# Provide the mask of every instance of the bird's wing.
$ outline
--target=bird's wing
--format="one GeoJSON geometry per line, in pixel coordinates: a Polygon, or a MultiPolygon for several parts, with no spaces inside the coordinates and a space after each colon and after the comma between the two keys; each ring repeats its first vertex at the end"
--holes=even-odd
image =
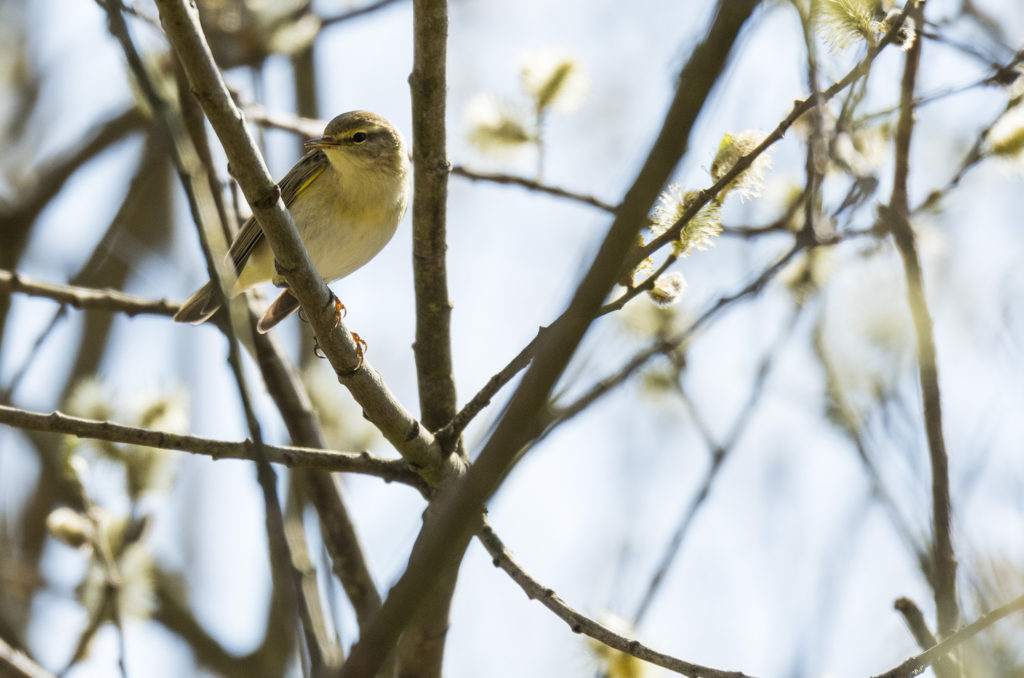
{"type": "MultiPolygon", "coordinates": [[[[329,162],[324,152],[319,149],[313,149],[302,157],[278,184],[284,204],[289,207],[297,196],[315,180],[328,166],[329,162]]],[[[228,256],[233,265],[236,275],[240,275],[251,254],[264,237],[263,231],[255,218],[251,216],[244,224],[229,248],[228,256]]]]}

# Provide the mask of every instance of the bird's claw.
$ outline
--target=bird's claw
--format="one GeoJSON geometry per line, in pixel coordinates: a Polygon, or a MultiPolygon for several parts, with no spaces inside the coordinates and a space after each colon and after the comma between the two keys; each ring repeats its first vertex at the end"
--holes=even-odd
{"type": "Polygon", "coordinates": [[[337,296],[332,292],[330,301],[328,303],[333,303],[335,310],[335,320],[334,327],[338,327],[341,323],[342,318],[347,315],[347,309],[337,296]]]}

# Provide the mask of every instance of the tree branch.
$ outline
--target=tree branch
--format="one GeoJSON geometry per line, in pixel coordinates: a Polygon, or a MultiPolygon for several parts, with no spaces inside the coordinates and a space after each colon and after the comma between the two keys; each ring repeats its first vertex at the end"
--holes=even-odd
{"type": "Polygon", "coordinates": [[[395,3],[398,0],[376,0],[363,6],[321,19],[323,27],[345,22],[378,10],[395,3]]]}
{"type": "Polygon", "coordinates": [[[564,602],[554,591],[538,582],[518,564],[486,520],[476,537],[492,557],[494,565],[504,571],[521,587],[528,597],[539,601],[567,624],[574,633],[581,633],[617,650],[683,675],[698,678],[751,678],[740,672],[725,671],[699,665],[658,652],[633,639],[622,636],[577,611],[564,602]]]}
{"type": "Polygon", "coordinates": [[[451,302],[448,295],[446,265],[446,216],[449,163],[447,155],[445,121],[448,20],[446,0],[414,0],[414,61],[409,83],[412,97],[414,193],[412,207],[413,231],[413,264],[416,305],[416,334],[414,350],[423,423],[432,431],[441,427],[455,414],[456,402],[450,339],[451,302]]]}
{"type": "MultiPolygon", "coordinates": [[[[447,0],[413,0],[413,67],[409,79],[412,106],[414,191],[412,206],[413,248],[413,273],[416,309],[414,352],[421,417],[425,426],[433,433],[454,417],[457,407],[451,339],[451,304],[447,279],[447,193],[450,168],[446,134],[448,9],[447,0]]],[[[395,655],[399,677],[404,678],[437,678],[441,676],[450,606],[458,575],[461,559],[452,559],[435,570],[431,586],[423,590],[424,605],[402,635],[395,655]]],[[[466,457],[461,437],[437,438],[442,454],[461,459],[466,457]]],[[[464,465],[452,464],[444,483],[464,473],[464,465]]]]}
{"type": "MultiPolygon", "coordinates": [[[[909,157],[914,120],[913,97],[923,42],[918,38],[907,54],[901,89],[901,107],[895,137],[894,185],[889,207],[879,211],[891,234],[903,261],[907,289],[906,293],[914,324],[917,341],[919,376],[923,402],[923,414],[929,449],[932,479],[933,566],[930,578],[934,591],[938,619],[937,630],[940,637],[945,637],[955,629],[959,621],[959,606],[956,589],[956,562],[951,533],[952,512],[950,494],[948,460],[942,428],[941,402],[933,327],[925,293],[921,263],[917,252],[914,232],[909,221],[909,205],[907,187],[909,172],[909,157]]],[[[923,20],[923,9],[916,9],[913,16],[920,26],[923,20]]]]}
{"type": "Polygon", "coordinates": [[[0,637],[0,674],[6,678],[55,678],[53,674],[43,668],[22,652],[12,647],[0,637]]]}
{"type": "MultiPolygon", "coordinates": [[[[325,469],[307,468],[296,473],[303,493],[316,509],[323,541],[330,557],[331,565],[352,605],[359,627],[365,625],[380,606],[381,600],[361,547],[354,523],[347,508],[340,483],[325,469]]],[[[322,431],[306,392],[302,387],[292,365],[286,359],[273,333],[261,334],[257,332],[254,336],[255,355],[269,393],[277,405],[292,441],[301,445],[320,449],[326,446],[322,431]]],[[[422,493],[428,492],[428,485],[401,460],[400,466],[422,493]]]]}
{"type": "Polygon", "coordinates": [[[0,270],[0,291],[25,294],[32,297],[47,298],[62,304],[69,305],[80,310],[99,310],[123,313],[131,317],[144,314],[171,316],[175,313],[180,305],[165,299],[151,300],[109,289],[99,289],[77,286],[56,284],[37,280],[14,271],[0,270]]]}
{"type": "Polygon", "coordinates": [[[571,191],[558,187],[545,184],[532,179],[505,174],[474,171],[460,165],[453,165],[450,173],[472,181],[481,181],[509,185],[516,185],[527,189],[578,202],[611,213],[615,213],[616,207],[595,197],[571,191]]]}
{"type": "MultiPolygon", "coordinates": [[[[0,423],[23,429],[75,435],[81,437],[200,454],[215,459],[232,459],[255,460],[254,445],[251,441],[233,442],[167,432],[75,417],[58,412],[41,413],[0,405],[0,423]]],[[[265,444],[268,460],[286,466],[365,474],[408,485],[424,493],[428,491],[427,485],[404,461],[383,459],[364,452],[343,452],[303,447],[281,446],[265,444]]]]}
{"type": "Polygon", "coordinates": [[[918,675],[926,668],[967,640],[1005,617],[1017,612],[1024,611],[1024,594],[1016,599],[1000,607],[993,610],[974,621],[950,634],[940,642],[924,652],[908,659],[898,666],[872,678],[907,678],[918,675]]]}

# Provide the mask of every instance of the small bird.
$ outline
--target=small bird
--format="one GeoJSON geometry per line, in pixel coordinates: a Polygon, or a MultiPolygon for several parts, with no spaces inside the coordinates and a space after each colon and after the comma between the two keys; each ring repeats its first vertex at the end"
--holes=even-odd
{"type": "MultiPolygon", "coordinates": [[[[308,152],[298,161],[278,184],[284,201],[318,272],[328,282],[344,277],[367,263],[390,241],[406,211],[409,199],[409,161],[401,132],[385,118],[368,111],[351,111],[337,116],[327,124],[323,136],[305,141],[308,152]]],[[[278,287],[287,287],[284,277],[277,269],[272,251],[257,220],[250,216],[230,245],[227,256],[237,277],[227,293],[232,297],[256,285],[270,281],[278,287]]],[[[199,324],[209,319],[221,306],[212,281],[204,285],[185,302],[174,316],[176,322],[199,324]]],[[[298,301],[286,288],[268,308],[256,326],[264,334],[299,307],[298,301]]]]}

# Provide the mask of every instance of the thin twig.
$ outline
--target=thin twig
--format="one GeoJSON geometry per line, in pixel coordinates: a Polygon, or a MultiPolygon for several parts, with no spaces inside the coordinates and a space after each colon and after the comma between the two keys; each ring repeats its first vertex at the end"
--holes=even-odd
{"type": "Polygon", "coordinates": [[[617,650],[685,676],[697,678],[751,678],[743,673],[716,669],[696,664],[658,652],[635,640],[621,635],[577,611],[564,602],[554,591],[538,582],[515,561],[510,552],[486,521],[476,536],[491,556],[493,564],[507,573],[523,590],[529,598],[537,600],[561,619],[568,624],[572,632],[583,634],[617,650]]]}
{"type": "Polygon", "coordinates": [[[35,358],[40,355],[41,348],[46,341],[67,316],[67,305],[61,304],[53,315],[45,328],[39,333],[26,357],[11,376],[6,386],[0,389],[0,403],[8,403],[32,365],[35,358]]]}
{"type": "Polygon", "coordinates": [[[616,206],[592,196],[549,185],[529,178],[499,173],[490,173],[471,170],[461,165],[453,165],[451,169],[452,174],[474,181],[484,181],[494,183],[520,186],[529,190],[548,194],[554,196],[571,200],[611,213],[615,212],[616,206]]]}
{"type": "Polygon", "coordinates": [[[123,293],[115,290],[56,284],[38,280],[14,271],[0,270],[0,291],[23,294],[34,297],[45,298],[82,310],[99,310],[123,313],[131,317],[144,314],[171,316],[175,313],[180,305],[165,299],[153,300],[123,293]]]}
{"type": "Polygon", "coordinates": [[[326,123],[321,120],[278,111],[273,111],[255,103],[244,103],[243,108],[245,116],[250,122],[263,126],[290,132],[305,138],[317,137],[322,133],[326,123]]]}
{"type": "MultiPolygon", "coordinates": [[[[907,54],[901,89],[901,109],[895,136],[895,159],[893,191],[889,207],[880,211],[883,220],[889,228],[902,259],[906,278],[907,297],[913,319],[917,342],[919,375],[923,402],[923,413],[932,475],[933,566],[930,579],[933,587],[938,618],[937,631],[941,638],[953,632],[959,621],[959,606],[956,589],[956,562],[951,533],[952,511],[950,496],[948,457],[943,436],[941,404],[934,331],[925,293],[921,263],[917,252],[914,232],[910,224],[907,185],[909,174],[909,157],[914,120],[913,97],[920,60],[922,41],[916,40],[907,54]]],[[[915,19],[920,23],[923,19],[923,10],[916,10],[915,19]]]]}
{"type": "Polygon", "coordinates": [[[721,443],[716,443],[683,389],[681,382],[677,383],[678,392],[688,406],[695,419],[702,423],[697,426],[704,433],[711,455],[711,460],[701,485],[684,510],[640,601],[633,615],[633,626],[639,626],[677,556],[692,523],[702,505],[706,500],[724,462],[737,443],[742,433],[753,420],[752,414],[764,391],[770,369],[786,342],[791,338],[803,307],[796,306],[785,328],[762,358],[755,373],[755,377],[746,401],[734,418],[731,428],[721,443]]]}
{"type": "Polygon", "coordinates": [[[902,616],[916,642],[922,650],[927,650],[938,642],[928,625],[920,608],[909,598],[901,597],[894,602],[894,607],[902,616]]]}
{"type": "Polygon", "coordinates": [[[588,391],[571,403],[555,410],[547,427],[547,433],[558,425],[578,414],[594,402],[624,382],[654,357],[670,353],[696,333],[701,328],[728,306],[746,297],[758,293],[770,280],[774,278],[791,259],[805,248],[799,241],[785,253],[765,269],[762,273],[740,290],[732,294],[721,297],[684,330],[670,337],[658,339],[646,349],[638,353],[618,370],[614,373],[600,380],[588,391]]]}
{"type": "Polygon", "coordinates": [[[950,634],[939,643],[922,653],[908,659],[898,666],[872,678],[907,678],[918,675],[940,658],[948,654],[962,643],[1000,620],[1010,615],[1024,610],[1024,594],[1016,599],[980,617],[973,622],[964,626],[950,634]]]}
{"type": "Polygon", "coordinates": [[[320,20],[323,27],[345,22],[378,10],[393,4],[399,0],[377,0],[361,7],[337,14],[329,17],[325,17],[320,20]]]}
{"type": "Polygon", "coordinates": [[[537,335],[504,367],[489,379],[487,383],[475,394],[447,425],[436,434],[438,439],[442,441],[460,435],[476,415],[489,405],[493,396],[519,372],[528,365],[547,328],[541,328],[537,335]]]}
{"type": "MultiPolygon", "coordinates": [[[[70,416],[60,412],[42,413],[0,405],[0,423],[22,429],[74,435],[79,437],[193,453],[219,459],[254,460],[254,444],[250,441],[232,442],[131,426],[70,416]]],[[[314,468],[326,471],[356,473],[378,477],[389,482],[396,482],[414,487],[422,493],[427,491],[427,484],[401,459],[389,460],[374,456],[367,452],[345,452],[304,447],[264,444],[270,462],[293,468],[314,468]]]]}

